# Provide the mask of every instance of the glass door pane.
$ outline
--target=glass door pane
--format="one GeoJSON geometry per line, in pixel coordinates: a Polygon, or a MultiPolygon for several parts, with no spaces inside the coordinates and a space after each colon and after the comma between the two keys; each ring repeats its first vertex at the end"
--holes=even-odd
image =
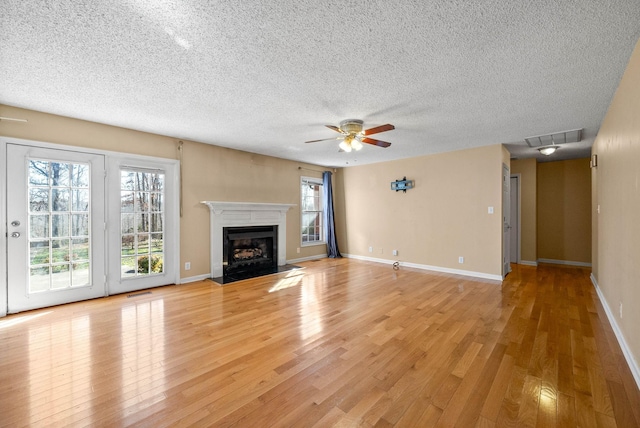
{"type": "Polygon", "coordinates": [[[79,287],[90,286],[91,271],[90,248],[91,241],[90,230],[90,180],[91,168],[88,163],[59,162],[42,159],[28,159],[28,176],[27,185],[29,213],[28,234],[28,245],[30,250],[29,265],[29,282],[28,289],[30,293],[79,287]]]}
{"type": "Polygon", "coordinates": [[[122,279],[153,275],[159,275],[164,273],[165,212],[164,201],[165,177],[164,173],[129,170],[122,169],[120,173],[120,220],[121,230],[120,239],[121,245],[120,257],[121,275],[122,279]]]}

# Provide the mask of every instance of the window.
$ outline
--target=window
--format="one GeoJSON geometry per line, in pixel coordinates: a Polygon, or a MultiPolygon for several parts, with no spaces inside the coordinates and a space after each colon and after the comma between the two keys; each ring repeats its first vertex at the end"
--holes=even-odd
{"type": "Polygon", "coordinates": [[[157,274],[163,273],[164,255],[164,174],[160,172],[149,172],[121,169],[121,273],[123,278],[157,274]]]}
{"type": "Polygon", "coordinates": [[[323,189],[322,180],[317,178],[302,177],[301,182],[301,237],[303,246],[324,243],[324,227],[323,222],[324,212],[323,189]]]}

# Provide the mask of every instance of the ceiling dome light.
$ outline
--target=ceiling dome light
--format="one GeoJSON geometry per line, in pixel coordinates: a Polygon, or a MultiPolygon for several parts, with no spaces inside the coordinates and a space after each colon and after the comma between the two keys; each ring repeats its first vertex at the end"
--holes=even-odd
{"type": "Polygon", "coordinates": [[[548,156],[556,152],[556,151],[559,147],[555,145],[551,145],[551,146],[542,147],[538,148],[541,154],[548,156]]]}

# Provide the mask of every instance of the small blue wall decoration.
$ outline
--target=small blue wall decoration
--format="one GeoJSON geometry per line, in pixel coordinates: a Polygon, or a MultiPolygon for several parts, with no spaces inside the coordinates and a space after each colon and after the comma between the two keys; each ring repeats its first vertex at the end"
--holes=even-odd
{"type": "Polygon", "coordinates": [[[406,194],[406,190],[411,189],[414,187],[414,181],[412,180],[407,180],[406,176],[402,179],[391,182],[391,190],[395,190],[396,192],[401,191],[405,192],[406,194]]]}

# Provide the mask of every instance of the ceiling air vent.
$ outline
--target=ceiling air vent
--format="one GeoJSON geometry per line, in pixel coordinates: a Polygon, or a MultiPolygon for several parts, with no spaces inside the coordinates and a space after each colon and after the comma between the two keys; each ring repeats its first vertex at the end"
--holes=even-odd
{"type": "Polygon", "coordinates": [[[564,131],[555,133],[531,137],[525,138],[525,140],[529,147],[539,150],[542,155],[551,155],[564,144],[571,143],[575,143],[581,141],[582,137],[582,129],[576,129],[574,130],[564,131]]]}

